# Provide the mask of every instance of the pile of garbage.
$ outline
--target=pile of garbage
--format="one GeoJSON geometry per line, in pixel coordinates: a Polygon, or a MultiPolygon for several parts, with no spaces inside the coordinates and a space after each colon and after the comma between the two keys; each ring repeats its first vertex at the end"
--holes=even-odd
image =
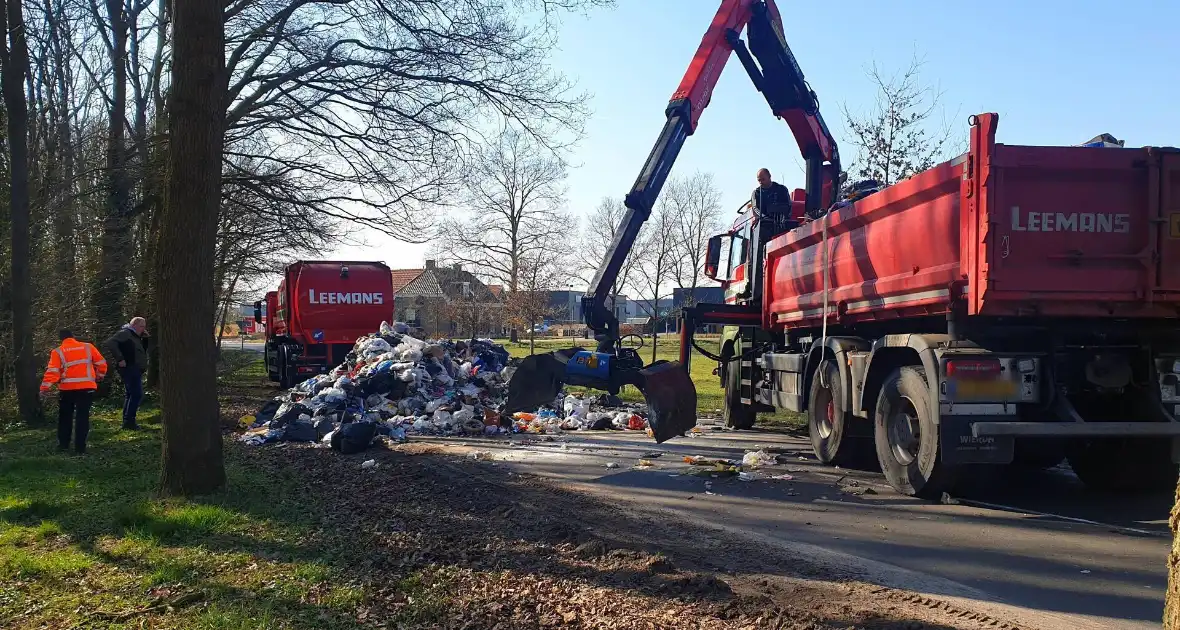
{"type": "Polygon", "coordinates": [[[312,377],[264,404],[256,415],[242,418],[243,433],[239,440],[252,445],[282,441],[319,443],[346,453],[362,452],[377,440],[404,442],[410,435],[489,436],[512,433],[554,434],[585,429],[614,429],[647,430],[646,409],[643,405],[626,405],[614,396],[580,396],[564,393],[534,413],[517,413],[505,418],[501,413],[507,396],[507,384],[515,369],[506,349],[486,338],[467,341],[440,340],[424,341],[408,335],[406,325],[382,323],[378,332],[358,339],[343,363],[328,373],[312,377]]]}

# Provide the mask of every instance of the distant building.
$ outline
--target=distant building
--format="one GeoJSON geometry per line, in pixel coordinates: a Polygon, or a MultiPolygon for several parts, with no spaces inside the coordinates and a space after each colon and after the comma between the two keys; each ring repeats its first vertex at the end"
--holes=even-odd
{"type": "Polygon", "coordinates": [[[672,300],[674,305],[678,308],[688,305],[704,303],[719,304],[724,303],[724,291],[722,287],[718,286],[707,286],[703,287],[697,287],[695,290],[687,288],[674,288],[672,294],[672,300]]]}
{"type": "Polygon", "coordinates": [[[451,267],[439,267],[434,260],[427,260],[424,269],[400,288],[395,289],[396,319],[422,329],[429,336],[499,336],[503,329],[503,300],[474,275],[457,264],[451,267]]]}
{"type": "Polygon", "coordinates": [[[399,269],[391,271],[392,281],[392,290],[395,300],[398,292],[407,285],[423,273],[424,269],[399,269]]]}
{"type": "MultiPolygon", "coordinates": [[[[548,291],[549,295],[550,322],[576,324],[584,322],[584,312],[582,308],[582,301],[586,291],[564,290],[548,291]]],[[[629,309],[629,301],[626,295],[619,295],[613,301],[613,311],[617,319],[621,321],[634,315],[629,309]]]]}

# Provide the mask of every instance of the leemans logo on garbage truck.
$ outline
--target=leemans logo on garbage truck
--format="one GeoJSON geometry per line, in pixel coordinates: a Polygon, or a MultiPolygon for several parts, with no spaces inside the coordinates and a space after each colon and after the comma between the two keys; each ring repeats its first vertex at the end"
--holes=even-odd
{"type": "Polygon", "coordinates": [[[325,292],[309,289],[309,304],[340,304],[363,305],[379,305],[383,304],[384,297],[382,292],[353,292],[349,293],[337,292],[325,292]]]}
{"type": "Polygon", "coordinates": [[[1130,215],[1110,213],[1060,212],[1022,212],[1018,206],[1012,206],[1011,211],[1011,227],[1012,231],[1047,232],[1077,232],[1130,233],[1130,215]]]}

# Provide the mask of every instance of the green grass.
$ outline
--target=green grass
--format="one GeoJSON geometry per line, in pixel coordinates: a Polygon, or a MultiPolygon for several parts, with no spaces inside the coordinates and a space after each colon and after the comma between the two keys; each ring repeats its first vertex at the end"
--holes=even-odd
{"type": "MultiPolygon", "coordinates": [[[[703,355],[694,348],[692,352],[690,375],[697,390],[697,407],[701,416],[720,416],[724,395],[719,376],[712,373],[718,364],[703,355]]],[[[805,421],[797,414],[787,411],[780,411],[773,414],[759,414],[758,425],[766,427],[778,427],[796,430],[805,425],[805,421]]],[[[576,345],[592,348],[594,341],[577,338],[539,338],[535,340],[535,353],[543,353],[576,345]]],[[[657,338],[656,360],[679,360],[681,345],[678,336],[673,334],[657,338]]],[[[530,344],[527,339],[513,344],[507,340],[499,340],[512,356],[521,357],[530,355],[530,344]]],[[[712,352],[718,352],[719,336],[698,336],[698,345],[712,352]]],[[[643,402],[643,396],[633,388],[627,386],[620,395],[622,399],[633,402],[643,402]]],[[[639,352],[645,362],[652,362],[651,345],[652,339],[644,338],[645,345],[639,352]]],[[[583,388],[570,388],[576,392],[590,391],[583,388]]]]}
{"type": "MultiPolygon", "coordinates": [[[[227,449],[228,490],[213,496],[190,500],[161,498],[157,492],[160,453],[159,410],[150,405],[140,412],[141,432],[120,432],[116,400],[96,404],[88,455],[81,457],[57,453],[53,427],[29,428],[13,424],[0,434],[0,628],[80,627],[107,628],[142,627],[173,628],[359,628],[355,613],[365,594],[342,578],[356,564],[358,551],[341,542],[316,536],[322,515],[293,481],[300,471],[259,470],[241,449],[227,449]],[[186,593],[200,593],[196,601],[145,616],[135,612],[186,593]]],[[[257,357],[227,356],[221,363],[225,383],[247,383],[262,377],[257,357]]]]}

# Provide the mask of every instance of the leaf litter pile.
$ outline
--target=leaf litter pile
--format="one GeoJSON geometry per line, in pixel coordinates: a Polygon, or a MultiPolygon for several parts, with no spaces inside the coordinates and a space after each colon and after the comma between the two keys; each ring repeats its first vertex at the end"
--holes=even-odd
{"type": "Polygon", "coordinates": [[[361,469],[360,459],[311,448],[242,449],[229,446],[255,471],[271,470],[286,483],[296,483],[321,521],[305,545],[349,549],[347,580],[364,594],[353,613],[358,624],[380,628],[480,628],[501,629],[565,627],[625,629],[678,628],[903,629],[954,630],[1017,628],[1007,622],[916,595],[859,582],[758,547],[674,522],[628,512],[589,496],[558,489],[551,481],[508,473],[495,464],[433,455],[383,451],[372,465],[361,469]]]}

